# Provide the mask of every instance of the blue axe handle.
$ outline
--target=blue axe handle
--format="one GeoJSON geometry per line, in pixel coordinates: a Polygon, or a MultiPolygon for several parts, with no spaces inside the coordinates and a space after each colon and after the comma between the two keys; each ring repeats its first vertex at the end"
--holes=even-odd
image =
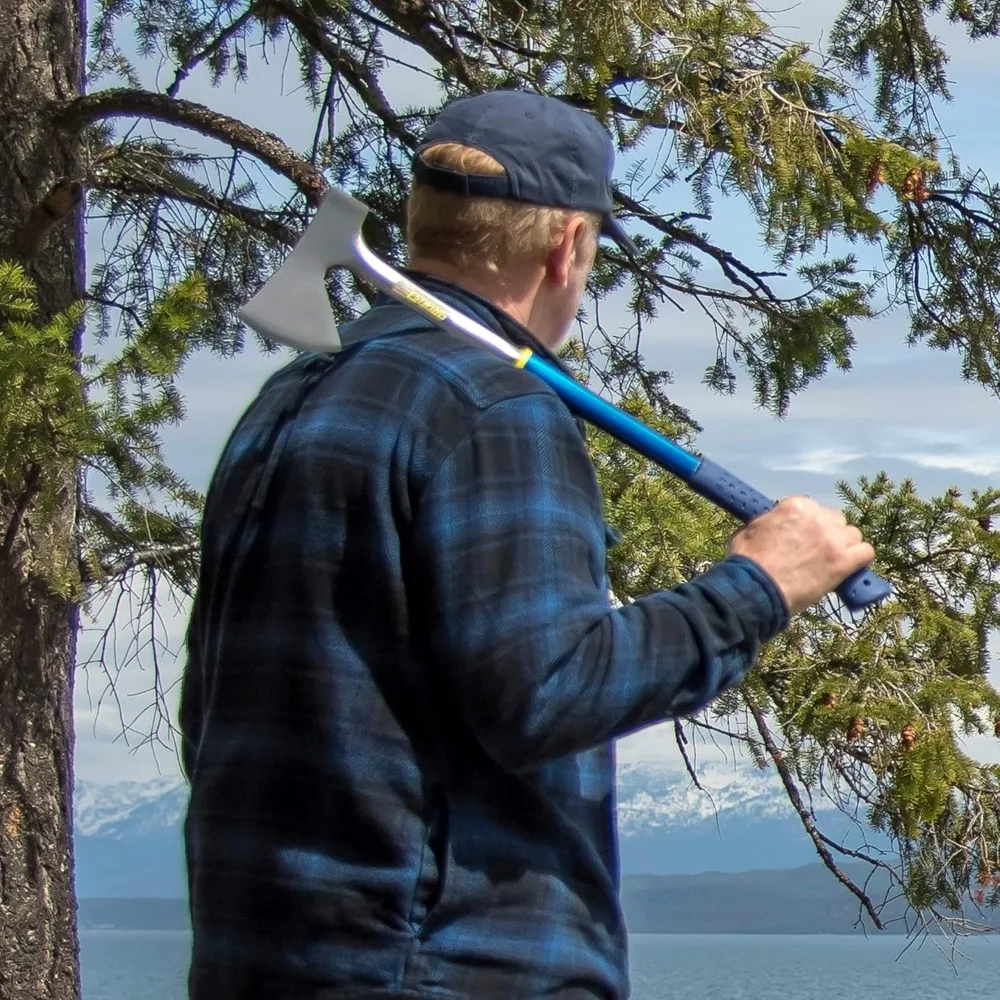
{"type": "MultiPolygon", "coordinates": [[[[707,458],[699,458],[611,404],[545,360],[525,349],[517,363],[552,387],[571,410],[636,450],[650,460],[685,481],[694,491],[745,523],[775,506],[775,502],[707,458]]],[[[841,583],[836,592],[848,609],[856,611],[880,602],[891,594],[891,585],[869,568],[865,568],[856,572],[841,583]]]]}

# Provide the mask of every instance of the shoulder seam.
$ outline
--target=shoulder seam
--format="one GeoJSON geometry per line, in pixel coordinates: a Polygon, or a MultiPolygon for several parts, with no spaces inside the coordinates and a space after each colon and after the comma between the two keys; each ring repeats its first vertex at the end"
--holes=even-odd
{"type": "MultiPolygon", "coordinates": [[[[473,396],[469,387],[470,381],[462,371],[456,367],[448,364],[439,356],[431,352],[421,355],[428,363],[431,371],[444,382],[471,407],[481,412],[504,400],[539,394],[559,398],[553,389],[539,378],[531,379],[532,385],[527,382],[523,387],[488,402],[479,402],[473,396]]],[[[405,356],[413,353],[406,349],[405,339],[393,339],[382,342],[383,349],[398,356],[405,356]]],[[[487,348],[482,348],[484,354],[492,358],[500,365],[514,371],[513,366],[504,366],[504,360],[489,353],[487,348]]],[[[437,329],[428,326],[428,332],[437,329]]]]}

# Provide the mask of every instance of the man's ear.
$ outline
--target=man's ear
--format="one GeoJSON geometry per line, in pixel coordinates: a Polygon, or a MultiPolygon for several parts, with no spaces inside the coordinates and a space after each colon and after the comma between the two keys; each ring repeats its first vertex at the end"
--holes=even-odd
{"type": "Polygon", "coordinates": [[[572,215],[555,246],[551,249],[546,259],[546,276],[551,284],[563,288],[570,284],[573,272],[588,257],[590,249],[590,237],[586,218],[581,215],[572,215]]]}

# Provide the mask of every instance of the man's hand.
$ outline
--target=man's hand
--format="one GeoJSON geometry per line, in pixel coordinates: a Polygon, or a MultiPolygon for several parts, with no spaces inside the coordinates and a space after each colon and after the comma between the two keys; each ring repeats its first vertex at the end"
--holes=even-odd
{"type": "Polygon", "coordinates": [[[871,545],[864,541],[858,528],[849,524],[841,511],[821,506],[810,498],[796,495],[781,502],[777,506],[756,518],[733,536],[729,544],[730,552],[753,560],[770,575],[781,591],[792,616],[816,603],[853,573],[871,564],[875,554],[871,545]]]}

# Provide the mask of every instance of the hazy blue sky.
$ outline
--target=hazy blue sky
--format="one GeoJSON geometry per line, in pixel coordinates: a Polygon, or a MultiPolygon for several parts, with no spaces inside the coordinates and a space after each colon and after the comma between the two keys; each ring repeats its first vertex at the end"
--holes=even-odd
{"type": "MultiPolygon", "coordinates": [[[[691,410],[705,428],[698,443],[702,451],[774,497],[806,492],[824,501],[833,501],[835,481],[885,469],[895,478],[910,476],[925,495],[950,487],[984,487],[1000,480],[1000,445],[996,433],[1000,401],[960,380],[958,356],[905,347],[906,315],[894,314],[861,328],[853,373],[833,374],[794,400],[788,418],[781,423],[756,408],[745,385],[731,398],[712,394],[701,385],[702,371],[713,355],[714,342],[703,320],[665,307],[643,337],[648,361],[674,372],[673,399],[691,410]]],[[[264,377],[283,360],[250,352],[234,360],[194,359],[181,382],[188,404],[188,421],[167,435],[168,457],[179,470],[203,489],[231,426],[264,377]]],[[[991,40],[972,47],[944,25],[939,34],[955,41],[951,74],[956,101],[940,115],[963,161],[997,176],[1000,149],[994,117],[1000,72],[1000,42],[991,40]]],[[[202,74],[192,74],[180,95],[204,102],[277,134],[299,149],[311,143],[314,122],[298,89],[294,66],[255,67],[250,85],[211,90],[202,74]]],[[[119,718],[111,705],[96,712],[102,677],[80,675],[76,699],[78,776],[90,780],[121,780],[177,771],[168,752],[132,751],[121,739],[119,718]]],[[[785,36],[819,40],[834,4],[808,0],[773,16],[785,36]]],[[[721,211],[713,231],[748,260],[763,267],[768,263],[755,232],[738,210],[721,211]]],[[[672,735],[665,727],[654,727],[619,744],[624,760],[674,758],[672,735]]],[[[400,69],[390,75],[386,90],[391,101],[416,102],[433,92],[426,78],[400,69]]],[[[150,673],[132,668],[118,682],[129,716],[149,701],[150,673]]],[[[164,609],[173,653],[180,652],[185,619],[164,609]]],[[[982,739],[971,743],[977,756],[1000,761],[996,740],[982,739]]],[[[164,653],[160,666],[169,684],[176,680],[181,662],[164,653]]],[[[147,83],[162,89],[170,78],[152,69],[147,83]]],[[[603,307],[604,324],[615,324],[616,309],[603,307]]],[[[167,697],[174,708],[176,687],[167,697]]],[[[157,127],[160,135],[178,133],[157,127]]]]}

